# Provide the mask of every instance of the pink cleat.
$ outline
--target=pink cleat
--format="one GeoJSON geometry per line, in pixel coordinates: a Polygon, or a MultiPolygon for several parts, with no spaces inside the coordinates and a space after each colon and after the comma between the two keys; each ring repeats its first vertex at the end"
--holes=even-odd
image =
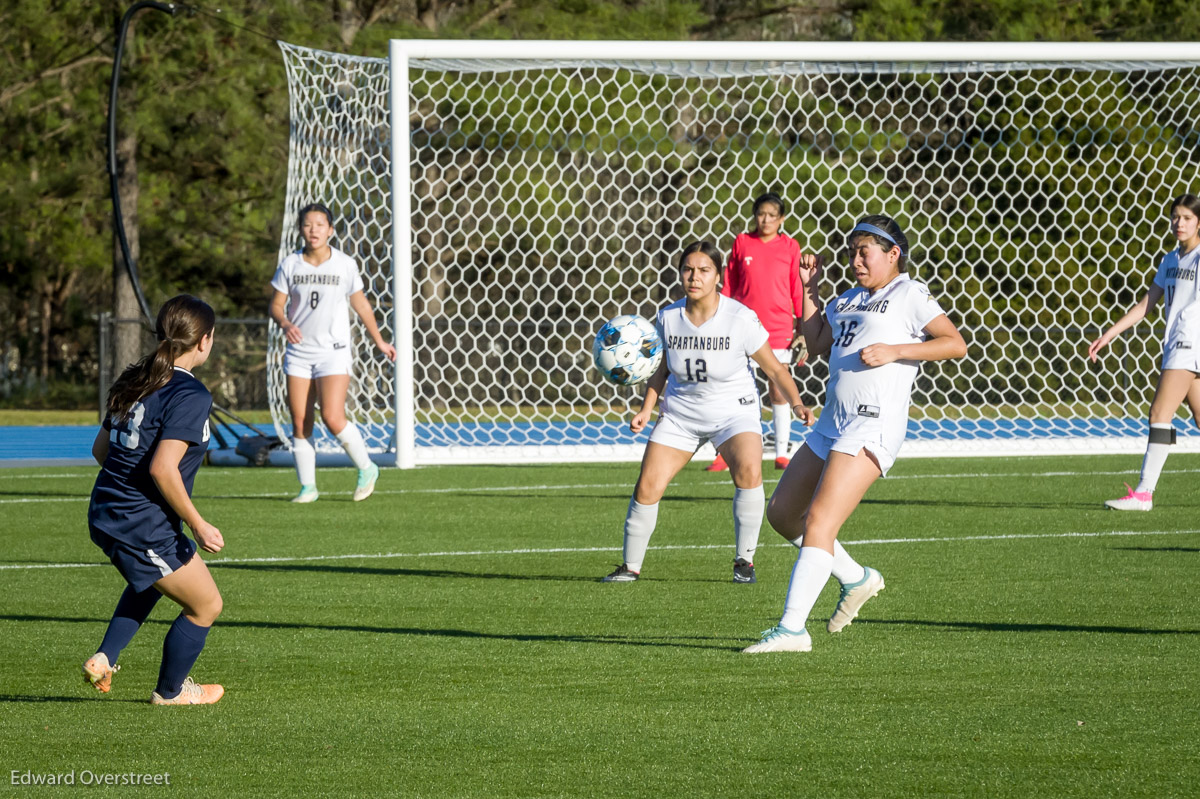
{"type": "Polygon", "coordinates": [[[1127,495],[1123,498],[1105,501],[1105,506],[1111,509],[1126,511],[1150,511],[1152,507],[1152,492],[1138,492],[1126,483],[1127,495]]]}

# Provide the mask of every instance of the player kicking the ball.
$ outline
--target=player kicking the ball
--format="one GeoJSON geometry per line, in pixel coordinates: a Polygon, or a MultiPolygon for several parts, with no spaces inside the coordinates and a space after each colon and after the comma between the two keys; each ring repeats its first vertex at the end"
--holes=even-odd
{"type": "Polygon", "coordinates": [[[773,494],[767,513],[771,526],[799,549],[786,597],[784,613],[778,625],[762,633],[761,641],[743,650],[748,653],[811,650],[811,638],[806,629],[807,618],[831,573],[842,585],[841,599],[827,626],[831,633],[848,626],[864,603],[885,587],[881,573],[858,564],[836,540],[840,529],[875,480],[889,471],[905,438],[912,386],[921,361],[958,358],[967,354],[964,340],[925,286],[905,273],[910,244],[894,220],[877,214],[860,220],[848,237],[851,264],[858,286],[840,295],[823,313],[817,287],[821,265],[819,257],[805,256],[801,269],[806,289],[802,327],[811,357],[828,354],[830,376],[821,418],[784,473],[773,494]]]}
{"type": "Polygon", "coordinates": [[[736,545],[733,581],[752,584],[756,579],[753,563],[766,502],[762,484],[762,442],[759,398],[750,361],[757,363],[805,425],[812,425],[814,415],[803,403],[787,368],[776,359],[769,345],[767,333],[752,310],[719,292],[724,263],[721,253],[707,241],[690,244],[680,256],[679,273],[685,298],[663,308],[657,316],[657,326],[666,355],[649,381],[641,408],[629,425],[634,434],[644,430],[661,394],[662,408],[645,449],[639,476],[627,513],[624,531],[624,562],[603,579],[604,583],[637,581],[658,516],[658,504],[668,485],[705,442],[711,441],[728,464],[735,487],[733,510],[736,545]]]}

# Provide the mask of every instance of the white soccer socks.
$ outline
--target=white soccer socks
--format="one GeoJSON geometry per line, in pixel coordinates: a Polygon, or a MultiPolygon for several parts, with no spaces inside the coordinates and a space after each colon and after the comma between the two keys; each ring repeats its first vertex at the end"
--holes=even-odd
{"type": "Polygon", "coordinates": [[[866,569],[851,557],[839,541],[835,539],[832,566],[832,576],[843,585],[849,585],[857,583],[864,579],[866,575],[866,569]]]}
{"type": "Polygon", "coordinates": [[[315,487],[316,481],[315,475],[316,463],[316,453],[309,439],[293,436],[292,441],[292,450],[297,476],[302,487],[315,487]]]}
{"type": "Polygon", "coordinates": [[[787,457],[790,444],[790,437],[792,417],[792,408],[786,404],[772,405],[772,416],[775,439],[775,458],[787,457]]]}
{"type": "Polygon", "coordinates": [[[627,513],[624,530],[623,560],[627,568],[631,571],[640,573],[649,542],[656,526],[659,504],[643,505],[631,498],[627,513]]]}
{"type": "Polygon", "coordinates": [[[342,430],[336,436],[355,466],[360,470],[368,470],[371,466],[370,457],[360,432],[355,424],[348,422],[342,430]]]}
{"type": "Polygon", "coordinates": [[[1135,490],[1138,493],[1153,493],[1160,477],[1171,448],[1171,443],[1164,443],[1171,440],[1172,424],[1151,424],[1149,440],[1144,458],[1140,476],[1140,480],[1135,490]]]}
{"type": "Polygon", "coordinates": [[[801,548],[793,570],[785,602],[785,610],[779,626],[791,631],[800,631],[805,629],[807,619],[815,603],[832,572],[834,556],[820,548],[806,546],[801,548]]]}
{"type": "Polygon", "coordinates": [[[746,489],[735,488],[733,503],[733,512],[736,547],[736,557],[749,563],[753,563],[764,515],[766,502],[764,489],[761,483],[758,487],[746,489]]]}

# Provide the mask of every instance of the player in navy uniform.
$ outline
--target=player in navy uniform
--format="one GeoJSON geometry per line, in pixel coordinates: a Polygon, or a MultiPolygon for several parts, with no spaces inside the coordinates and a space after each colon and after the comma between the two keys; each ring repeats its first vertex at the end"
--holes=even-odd
{"type": "Polygon", "coordinates": [[[768,334],[753,310],[719,292],[724,263],[721,253],[707,241],[688,245],[679,259],[679,276],[686,297],[660,310],[656,323],[666,352],[657,372],[649,379],[642,407],[629,426],[635,434],[644,429],[661,394],[663,406],[646,447],[639,476],[627,513],[624,535],[624,562],[602,580],[608,583],[637,581],[657,518],[658,504],[668,485],[705,442],[711,441],[729,467],[735,486],[733,509],[736,548],[733,581],[752,584],[756,579],[752,558],[757,545],[765,504],[761,473],[762,447],[760,399],[749,360],[755,361],[806,425],[812,424],[813,414],[802,402],[788,369],[772,354],[768,334]]]}
{"type": "Polygon", "coordinates": [[[1181,403],[1186,400],[1196,421],[1200,424],[1200,280],[1197,275],[1200,265],[1200,196],[1185,194],[1173,200],[1170,211],[1171,230],[1178,246],[1162,257],[1152,283],[1139,302],[1089,346],[1088,356],[1095,363],[1101,350],[1123,331],[1137,324],[1165,297],[1165,331],[1161,374],[1150,409],[1148,442],[1137,488],[1129,487],[1126,497],[1106,501],[1105,505],[1113,510],[1150,511],[1153,506],[1153,494],[1171,447],[1177,440],[1172,420],[1181,403]]]}
{"type": "Polygon", "coordinates": [[[107,415],[91,449],[101,468],[91,496],[88,517],[91,539],[103,550],[127,582],[97,653],[83,664],[84,679],[107,694],[118,658],[163,594],[183,607],[164,640],[162,664],[151,702],[159,705],[212,704],[223,696],[223,686],[197,684],[188,676],[222,607],[222,597],[192,541],[182,532],[182,523],[189,525],[201,550],[218,553],[225,543],[219,530],[204,520],[190,500],[194,478],[204,456],[209,438],[210,393],[191,371],[205,362],[212,350],[215,316],[211,307],[195,297],[181,294],[165,303],[157,316],[156,333],[159,343],[155,351],[125,370],[109,390],[107,415]]]}
{"type": "Polygon", "coordinates": [[[359,472],[353,501],[362,501],[372,494],[380,470],[371,461],[363,438],[356,425],[347,419],[345,408],[353,359],[348,309],[353,308],[377,347],[389,360],[395,361],[396,349],[382,338],[371,306],[363,292],[364,285],[355,259],[328,244],[334,232],[332,212],[322,204],[310,204],[299,211],[299,229],[306,242],[304,248],[287,256],[279,265],[270,283],[274,290],[269,315],[279,325],[287,340],[284,362],[289,407],[293,424],[292,450],[301,490],[292,502],[309,503],[320,497],[315,484],[316,453],[311,444],[315,404],[319,401],[322,419],[344,448],[359,472]]]}
{"type": "Polygon", "coordinates": [[[821,261],[813,256],[802,257],[801,268],[805,291],[802,329],[811,357],[828,354],[830,376],[819,421],[785,471],[770,500],[767,515],[773,528],[800,549],[790,582],[782,621],[744,652],[810,651],[812,640],[805,627],[808,616],[831,573],[842,585],[841,599],[826,629],[835,633],[848,626],[864,603],[885,587],[879,571],[859,565],[837,541],[837,535],[870,486],[891,468],[905,437],[912,387],[921,361],[959,358],[966,354],[965,341],[925,286],[905,274],[910,244],[893,219],[875,214],[861,220],[848,236],[851,264],[858,286],[840,295],[823,313],[817,287],[821,261]]]}

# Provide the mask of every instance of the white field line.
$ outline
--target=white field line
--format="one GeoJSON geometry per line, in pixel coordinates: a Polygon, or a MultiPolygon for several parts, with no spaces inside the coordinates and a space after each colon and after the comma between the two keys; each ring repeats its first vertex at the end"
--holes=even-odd
{"type": "MultiPolygon", "coordinates": [[[[410,489],[376,489],[375,495],[457,494],[468,493],[597,489],[632,489],[632,482],[621,483],[554,485],[550,484],[410,489]]],[[[894,475],[884,479],[888,482],[902,480],[929,479],[1008,479],[1012,478],[1025,479],[1063,477],[1102,476],[1118,476],[1135,474],[1128,470],[1110,471],[1061,471],[1030,473],[963,473],[894,475]]],[[[17,497],[0,499],[0,505],[66,502],[81,502],[89,499],[89,493],[66,497],[17,497]]],[[[293,496],[295,491],[235,495],[198,493],[193,496],[201,499],[254,498],[280,498],[293,496]]],[[[729,486],[728,478],[719,481],[713,480],[690,484],[702,487],[714,487],[729,486]]],[[[1162,474],[1191,474],[1200,473],[1200,469],[1167,469],[1162,474]]],[[[94,474],[53,475],[53,477],[83,477],[94,478],[94,474]]],[[[766,478],[763,485],[771,485],[778,482],[778,478],[766,478]]],[[[37,475],[22,475],[27,479],[37,475]]],[[[672,483],[673,487],[680,484],[672,483]]]]}
{"type": "MultiPolygon", "coordinates": [[[[415,552],[370,553],[287,557],[235,558],[205,559],[209,566],[251,563],[294,563],[349,560],[372,560],[511,555],[582,554],[604,552],[621,552],[621,546],[603,547],[571,547],[415,552]]],[[[852,546],[869,545],[947,543],[970,541],[1004,541],[1038,539],[1063,539],[1119,537],[1171,536],[1200,534],[1200,529],[1195,530],[1070,532],[1046,534],[1011,534],[947,537],[897,538],[866,539],[849,542],[852,546]]],[[[100,563],[0,564],[0,570],[26,570],[99,567],[110,565],[106,562],[100,563]]],[[[708,545],[670,545],[649,547],[658,551],[727,549],[729,544],[712,544],[708,545]]],[[[793,547],[785,542],[765,545],[775,547],[793,547]]]]}
{"type": "MultiPolygon", "coordinates": [[[[1136,475],[1138,471],[1134,468],[1122,470],[1088,470],[1002,473],[998,472],[964,473],[893,475],[884,479],[887,481],[914,479],[935,479],[1022,478],[1099,475],[1103,476],[1136,475]]],[[[9,470],[0,470],[0,481],[6,480],[86,479],[94,480],[99,469],[84,473],[73,473],[41,475],[37,474],[14,474],[9,470]]],[[[206,467],[199,473],[203,475],[230,474],[246,474],[247,468],[223,469],[206,467]]],[[[409,493],[430,491],[479,490],[502,490],[506,487],[459,489],[413,489],[399,493],[409,493]]],[[[1200,473],[1200,468],[1192,469],[1164,469],[1163,474],[1191,474],[1200,473]]],[[[576,488],[582,486],[513,486],[512,489],[527,488],[576,488]]],[[[350,468],[333,467],[322,470],[349,472],[350,468]]],[[[764,478],[764,482],[776,482],[775,478],[764,478]]],[[[728,480],[724,480],[717,484],[726,484],[728,480]]],[[[596,487],[609,487],[604,485],[596,487]]]]}

